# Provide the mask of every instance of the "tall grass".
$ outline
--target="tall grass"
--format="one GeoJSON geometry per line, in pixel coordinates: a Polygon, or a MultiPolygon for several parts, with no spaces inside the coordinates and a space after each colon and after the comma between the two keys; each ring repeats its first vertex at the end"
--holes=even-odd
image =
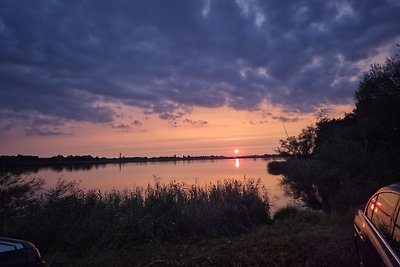
{"type": "Polygon", "coordinates": [[[35,194],[43,187],[44,181],[40,179],[36,178],[32,178],[24,176],[16,176],[8,174],[0,174],[0,222],[6,220],[7,218],[17,216],[24,213],[29,208],[36,202],[35,198],[35,194]]]}
{"type": "Polygon", "coordinates": [[[95,267],[112,266],[216,266],[344,266],[348,267],[358,266],[353,247],[353,214],[330,214],[308,210],[299,210],[292,207],[287,207],[277,211],[274,217],[274,223],[254,230],[246,234],[202,240],[201,242],[184,243],[180,242],[156,243],[147,243],[134,245],[124,249],[100,251],[83,256],[77,256],[62,252],[55,255],[46,255],[48,262],[53,262],[55,266],[91,266],[95,267]]]}
{"type": "Polygon", "coordinates": [[[175,182],[164,184],[157,183],[146,188],[135,188],[131,190],[114,190],[107,192],[81,189],[77,183],[60,180],[53,189],[44,190],[40,179],[8,175],[0,175],[0,235],[31,240],[45,252],[64,251],[68,250],[78,254],[110,248],[122,247],[145,242],[190,242],[212,237],[230,236],[251,231],[260,226],[271,222],[269,211],[269,201],[266,190],[261,186],[260,182],[252,179],[222,181],[202,187],[175,182]]]}

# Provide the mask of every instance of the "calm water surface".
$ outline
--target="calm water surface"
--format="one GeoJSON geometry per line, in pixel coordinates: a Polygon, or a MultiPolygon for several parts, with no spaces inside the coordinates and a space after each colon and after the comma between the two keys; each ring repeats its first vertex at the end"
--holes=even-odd
{"type": "Polygon", "coordinates": [[[218,180],[252,178],[256,179],[260,178],[262,183],[267,189],[269,193],[269,197],[274,210],[288,204],[294,204],[295,202],[290,196],[286,194],[280,184],[281,177],[269,174],[267,170],[267,165],[270,159],[226,159],[222,160],[218,160],[163,162],[112,164],[100,165],[85,170],[81,169],[77,170],[65,170],[42,169],[32,175],[38,177],[44,178],[46,182],[46,187],[51,188],[56,184],[59,178],[69,181],[80,181],[80,186],[86,189],[98,189],[102,191],[109,191],[113,189],[128,189],[136,187],[145,187],[149,184],[153,185],[156,180],[162,183],[167,183],[171,181],[183,182],[187,184],[197,184],[202,186],[217,182],[218,180]]]}

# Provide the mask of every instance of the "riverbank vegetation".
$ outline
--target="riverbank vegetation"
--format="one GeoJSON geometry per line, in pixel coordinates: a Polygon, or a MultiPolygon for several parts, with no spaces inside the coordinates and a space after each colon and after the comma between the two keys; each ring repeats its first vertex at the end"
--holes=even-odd
{"type": "Polygon", "coordinates": [[[260,182],[252,179],[223,181],[204,187],[173,182],[169,184],[160,184],[132,190],[114,191],[103,193],[93,190],[83,190],[74,182],[59,181],[55,188],[43,191],[41,179],[5,174],[0,177],[0,234],[34,241],[39,247],[46,251],[70,250],[79,253],[85,253],[90,250],[128,246],[145,242],[164,242],[197,241],[208,238],[246,233],[271,222],[268,195],[260,182]]]}
{"type": "Polygon", "coordinates": [[[265,189],[254,179],[222,181],[206,187],[190,186],[178,183],[160,184],[130,191],[115,191],[104,193],[92,190],[82,190],[77,183],[60,180],[55,188],[44,190],[41,179],[3,174],[0,178],[0,236],[9,236],[29,240],[38,246],[50,266],[250,266],[351,266],[355,264],[351,237],[352,229],[349,220],[352,216],[337,216],[311,211],[302,211],[292,208],[280,209],[271,220],[269,202],[265,189]]]}
{"type": "Polygon", "coordinates": [[[292,157],[284,163],[275,163],[271,166],[275,171],[280,169],[284,176],[283,182],[295,196],[304,200],[309,206],[329,211],[345,211],[367,201],[369,196],[380,187],[399,181],[400,173],[400,56],[395,56],[386,61],[384,65],[376,64],[365,74],[355,94],[355,107],[353,111],[342,118],[332,118],[322,115],[316,123],[304,129],[297,137],[293,136],[281,141],[278,151],[292,157]]]}
{"type": "Polygon", "coordinates": [[[309,211],[298,211],[294,212],[285,212],[270,224],[254,229],[250,232],[232,236],[207,239],[198,242],[150,243],[135,245],[119,250],[112,250],[94,251],[81,258],[67,253],[49,254],[46,259],[50,262],[54,261],[59,266],[91,266],[95,267],[112,266],[349,266],[358,266],[354,255],[352,235],[353,231],[351,222],[352,216],[344,215],[339,216],[309,211]]]}

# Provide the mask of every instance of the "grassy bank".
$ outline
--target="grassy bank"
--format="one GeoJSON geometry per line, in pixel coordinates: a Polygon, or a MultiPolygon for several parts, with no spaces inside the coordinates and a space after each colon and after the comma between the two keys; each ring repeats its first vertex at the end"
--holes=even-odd
{"type": "Polygon", "coordinates": [[[196,242],[161,243],[159,242],[137,245],[118,250],[91,251],[83,257],[65,253],[51,254],[45,255],[48,262],[54,262],[55,266],[94,266],[98,267],[107,266],[357,266],[354,255],[352,239],[352,214],[330,215],[307,211],[294,211],[290,208],[279,211],[272,224],[263,226],[248,233],[227,237],[211,238],[196,242]]]}
{"type": "Polygon", "coordinates": [[[60,181],[54,189],[42,190],[43,182],[39,179],[7,175],[2,175],[0,181],[0,235],[29,240],[38,246],[50,266],[237,266],[353,266],[355,262],[352,243],[352,214],[327,214],[310,211],[298,211],[293,208],[280,209],[272,220],[269,213],[269,202],[266,191],[257,181],[250,179],[239,181],[231,180],[204,187],[192,186],[177,183],[159,184],[142,189],[138,188],[131,191],[113,191],[106,193],[90,190],[82,190],[77,183],[60,181]]]}

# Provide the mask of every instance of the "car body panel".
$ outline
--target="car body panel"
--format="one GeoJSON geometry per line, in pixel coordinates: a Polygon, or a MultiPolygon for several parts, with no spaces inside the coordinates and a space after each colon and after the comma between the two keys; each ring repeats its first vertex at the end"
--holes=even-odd
{"type": "Polygon", "coordinates": [[[29,267],[44,266],[45,262],[41,258],[41,256],[37,248],[31,243],[27,241],[15,239],[7,238],[0,237],[0,266],[5,267],[29,267]]]}
{"type": "Polygon", "coordinates": [[[369,200],[363,209],[359,209],[356,214],[354,220],[354,228],[355,232],[354,237],[355,246],[360,259],[360,265],[365,266],[400,266],[400,251],[394,247],[392,237],[396,220],[399,212],[400,188],[400,184],[397,183],[378,190],[369,200]],[[377,209],[374,210],[375,198],[376,204],[380,205],[379,200],[379,196],[388,196],[388,194],[396,194],[398,200],[393,210],[390,214],[385,214],[391,219],[387,226],[389,230],[389,236],[385,236],[382,232],[367,215],[369,207],[372,208],[371,217],[377,212],[377,209]]]}

